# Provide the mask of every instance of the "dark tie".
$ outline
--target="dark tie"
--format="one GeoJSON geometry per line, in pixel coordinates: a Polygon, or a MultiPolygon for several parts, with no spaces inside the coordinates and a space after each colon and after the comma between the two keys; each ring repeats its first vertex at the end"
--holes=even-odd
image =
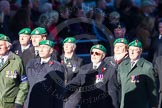
{"type": "Polygon", "coordinates": [[[93,69],[97,69],[97,65],[96,67],[94,64],[93,69]]]}
{"type": "Polygon", "coordinates": [[[135,62],[131,62],[131,68],[133,68],[135,64],[135,62]]]}

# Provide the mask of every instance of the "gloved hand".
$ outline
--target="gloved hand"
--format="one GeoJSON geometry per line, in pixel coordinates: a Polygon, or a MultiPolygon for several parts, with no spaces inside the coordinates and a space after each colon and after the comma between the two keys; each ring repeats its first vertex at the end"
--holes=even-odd
{"type": "Polygon", "coordinates": [[[15,104],[14,108],[23,108],[23,105],[22,105],[15,103],[15,104]]]}

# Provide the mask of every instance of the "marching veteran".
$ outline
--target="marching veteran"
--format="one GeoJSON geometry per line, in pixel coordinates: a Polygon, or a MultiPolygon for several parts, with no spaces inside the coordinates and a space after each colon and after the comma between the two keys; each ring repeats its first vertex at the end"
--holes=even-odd
{"type": "Polygon", "coordinates": [[[109,64],[113,65],[116,69],[117,67],[121,62],[127,58],[128,58],[128,41],[124,38],[119,38],[115,40],[114,43],[114,55],[109,57],[107,57],[103,60],[107,63],[111,63],[109,64]]]}
{"type": "Polygon", "coordinates": [[[30,89],[29,90],[28,97],[25,103],[25,108],[62,108],[63,106],[63,98],[62,94],[64,87],[64,67],[58,62],[54,60],[51,56],[52,52],[53,52],[54,42],[49,40],[43,40],[39,42],[39,58],[31,59],[33,60],[29,61],[26,67],[26,70],[27,76],[29,80],[30,89]]]}
{"type": "Polygon", "coordinates": [[[128,49],[129,55],[129,59],[127,59],[120,64],[118,68],[118,79],[121,85],[121,104],[120,108],[149,108],[147,107],[156,108],[157,106],[157,99],[156,86],[154,73],[152,64],[148,61],[141,57],[142,51],[142,44],[139,40],[135,40],[130,43],[129,44],[129,51],[128,49]]]}
{"type": "Polygon", "coordinates": [[[29,28],[24,28],[20,30],[18,34],[19,34],[19,41],[13,42],[12,46],[12,50],[13,52],[21,57],[23,52],[29,48],[30,46],[31,48],[31,35],[30,37],[31,29],[29,28]]]}
{"type": "MultiPolygon", "coordinates": [[[[65,84],[66,84],[74,78],[78,73],[83,60],[80,58],[75,54],[76,44],[76,39],[73,37],[68,37],[64,39],[63,44],[63,48],[64,52],[61,56],[61,63],[65,65],[63,66],[65,66],[67,71],[65,73],[65,84]]],[[[68,101],[66,101],[65,106],[65,108],[76,108],[78,106],[81,96],[80,97],[80,93],[81,92],[77,91],[75,93],[70,96],[68,101]]]]}
{"type": "Polygon", "coordinates": [[[11,42],[8,36],[4,35],[5,34],[0,34],[0,108],[23,108],[24,101],[27,95],[28,91],[28,85],[27,78],[25,74],[25,70],[22,61],[19,56],[10,51],[11,46],[11,42]]]}
{"type": "MultiPolygon", "coordinates": [[[[39,42],[43,40],[46,40],[47,38],[47,33],[46,29],[41,27],[38,27],[34,29],[31,33],[32,48],[31,46],[29,49],[25,50],[23,54],[22,55],[22,59],[24,63],[25,67],[27,63],[31,60],[35,58],[38,58],[39,56],[39,42]]],[[[53,52],[51,56],[56,60],[58,60],[58,58],[57,53],[54,49],[53,52]]]]}
{"type": "Polygon", "coordinates": [[[103,60],[105,57],[107,51],[105,47],[103,45],[99,44],[95,45],[93,45],[90,50],[91,59],[91,63],[86,65],[82,66],[79,72],[76,77],[72,79],[72,80],[67,86],[67,91],[65,91],[65,98],[67,97],[77,89],[80,87],[81,87],[81,97],[82,95],[81,104],[81,108],[118,108],[119,104],[118,103],[117,95],[118,91],[116,86],[117,82],[116,74],[115,69],[113,66],[106,63],[103,60]]]}

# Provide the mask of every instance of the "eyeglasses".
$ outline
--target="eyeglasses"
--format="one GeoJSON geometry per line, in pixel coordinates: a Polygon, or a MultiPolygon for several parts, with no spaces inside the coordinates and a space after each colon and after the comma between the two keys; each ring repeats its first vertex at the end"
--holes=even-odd
{"type": "Polygon", "coordinates": [[[94,55],[100,56],[101,54],[102,53],[94,52],[90,52],[91,55],[96,54],[94,55]]]}

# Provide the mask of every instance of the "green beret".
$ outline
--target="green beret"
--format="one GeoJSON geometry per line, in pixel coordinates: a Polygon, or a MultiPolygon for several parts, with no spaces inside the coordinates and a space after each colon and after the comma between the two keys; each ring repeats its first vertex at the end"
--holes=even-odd
{"type": "Polygon", "coordinates": [[[10,38],[7,36],[3,34],[0,34],[0,40],[11,42],[10,38]]]}
{"type": "Polygon", "coordinates": [[[128,43],[128,41],[124,38],[119,38],[115,40],[114,43],[114,47],[116,43],[123,43],[127,45],[128,43]]]}
{"type": "Polygon", "coordinates": [[[38,27],[34,29],[31,33],[31,35],[38,35],[47,34],[46,29],[41,27],[38,27]]]}
{"type": "Polygon", "coordinates": [[[156,5],[154,0],[142,0],[141,3],[141,7],[150,6],[155,6],[156,5]]]}
{"type": "Polygon", "coordinates": [[[21,34],[25,34],[30,35],[31,31],[31,29],[29,28],[24,28],[20,30],[18,34],[20,35],[21,34]]]}
{"type": "Polygon", "coordinates": [[[47,45],[53,48],[54,46],[54,42],[49,40],[43,40],[39,42],[39,45],[47,45]]]}
{"type": "Polygon", "coordinates": [[[90,50],[90,52],[94,49],[98,49],[104,52],[105,54],[107,51],[107,50],[103,45],[99,44],[95,45],[93,45],[90,50]]]}
{"type": "Polygon", "coordinates": [[[142,44],[139,40],[136,40],[132,41],[130,44],[129,42],[129,46],[132,46],[142,48],[142,44]]]}
{"type": "Polygon", "coordinates": [[[76,43],[76,39],[73,37],[68,37],[64,39],[63,43],[76,43]]]}

